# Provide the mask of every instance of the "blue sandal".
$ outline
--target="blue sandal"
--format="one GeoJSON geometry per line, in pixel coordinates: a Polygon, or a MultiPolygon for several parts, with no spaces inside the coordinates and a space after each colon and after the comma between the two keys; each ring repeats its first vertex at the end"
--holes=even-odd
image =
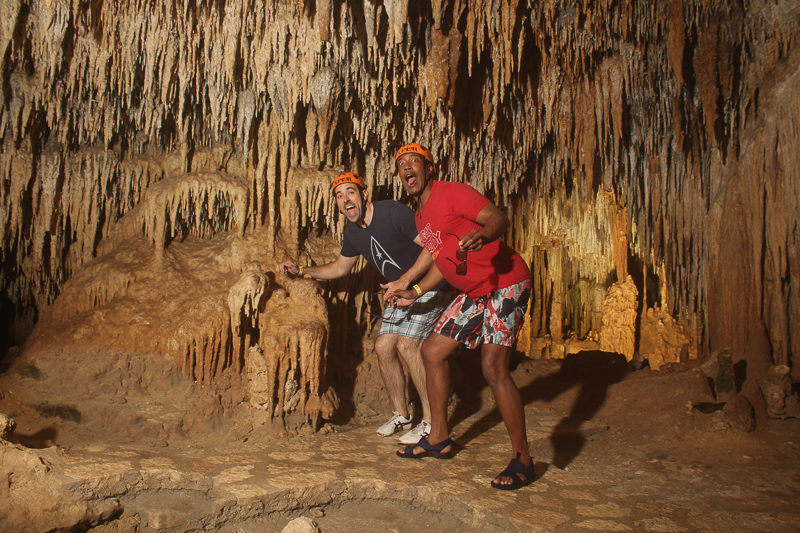
{"type": "Polygon", "coordinates": [[[440,459],[450,459],[453,455],[453,450],[454,444],[452,440],[448,438],[434,445],[430,444],[425,437],[422,437],[417,444],[408,445],[402,451],[398,450],[397,455],[402,458],[415,459],[426,457],[432,457],[440,459]],[[413,454],[416,447],[421,447],[424,451],[417,454],[413,454]],[[451,446],[450,451],[444,452],[441,451],[448,446],[451,446]]]}
{"type": "Polygon", "coordinates": [[[499,474],[495,477],[507,476],[512,478],[513,482],[509,484],[504,484],[496,483],[496,479],[491,482],[491,486],[496,489],[505,490],[514,490],[532,483],[534,479],[533,460],[527,468],[519,460],[521,454],[517,453],[516,457],[511,459],[507,467],[499,474]],[[525,476],[523,480],[521,476],[525,476]]]}

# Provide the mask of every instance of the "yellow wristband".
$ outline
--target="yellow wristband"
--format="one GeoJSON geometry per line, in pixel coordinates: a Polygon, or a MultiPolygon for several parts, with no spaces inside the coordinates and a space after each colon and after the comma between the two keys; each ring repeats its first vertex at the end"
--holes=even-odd
{"type": "Polygon", "coordinates": [[[419,298],[420,295],[421,297],[423,293],[421,289],[418,284],[416,284],[412,287],[416,293],[419,298]]]}
{"type": "Polygon", "coordinates": [[[300,277],[304,276],[304,266],[299,266],[298,269],[298,274],[300,277]]]}

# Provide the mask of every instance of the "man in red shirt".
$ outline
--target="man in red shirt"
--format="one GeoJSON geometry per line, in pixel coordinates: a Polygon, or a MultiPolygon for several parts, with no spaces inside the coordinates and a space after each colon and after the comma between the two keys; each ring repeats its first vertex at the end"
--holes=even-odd
{"type": "MultiPolygon", "coordinates": [[[[511,377],[509,367],[510,357],[523,321],[530,295],[531,274],[522,257],[500,239],[510,224],[507,216],[485,197],[467,184],[434,180],[436,168],[429,151],[416,143],[401,147],[395,158],[396,169],[405,189],[416,201],[415,221],[422,243],[435,262],[411,291],[390,283],[385,298],[395,305],[408,305],[444,279],[461,292],[440,318],[434,330],[423,343],[422,352],[431,412],[431,432],[415,445],[408,446],[397,455],[406,458],[434,457],[449,458],[454,454],[446,418],[446,407],[450,386],[448,358],[461,342],[469,348],[480,347],[483,374],[492,391],[511,440],[512,458],[507,467],[491,483],[495,489],[514,490],[533,481],[533,468],[527,440],[523,405],[517,388],[511,377]]],[[[421,273],[412,269],[403,276],[415,280],[421,273]]]]}

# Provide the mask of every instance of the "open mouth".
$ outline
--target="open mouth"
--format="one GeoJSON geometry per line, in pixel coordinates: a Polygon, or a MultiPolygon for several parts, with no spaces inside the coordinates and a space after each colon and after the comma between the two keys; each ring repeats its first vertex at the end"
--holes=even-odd
{"type": "Polygon", "coordinates": [[[412,174],[407,174],[409,175],[404,176],[404,179],[407,185],[407,186],[412,187],[417,183],[417,179],[416,175],[412,174]]]}
{"type": "Polygon", "coordinates": [[[357,212],[356,206],[353,204],[348,204],[344,206],[345,215],[350,216],[355,216],[357,212]]]}

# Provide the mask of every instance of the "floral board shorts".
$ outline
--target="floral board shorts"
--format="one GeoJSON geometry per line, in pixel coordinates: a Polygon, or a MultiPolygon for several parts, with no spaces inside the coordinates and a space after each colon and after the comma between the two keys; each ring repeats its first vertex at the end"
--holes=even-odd
{"type": "Polygon", "coordinates": [[[452,290],[431,290],[424,294],[408,307],[394,307],[387,305],[383,313],[378,335],[387,334],[397,334],[418,339],[425,339],[432,332],[444,308],[451,302],[454,295],[452,290]]]}
{"type": "Polygon", "coordinates": [[[524,281],[501,289],[497,289],[485,296],[473,299],[464,293],[459,294],[441,315],[434,331],[444,336],[455,340],[472,349],[482,344],[493,344],[511,347],[515,345],[520,329],[523,324],[530,296],[531,280],[524,281]]]}

